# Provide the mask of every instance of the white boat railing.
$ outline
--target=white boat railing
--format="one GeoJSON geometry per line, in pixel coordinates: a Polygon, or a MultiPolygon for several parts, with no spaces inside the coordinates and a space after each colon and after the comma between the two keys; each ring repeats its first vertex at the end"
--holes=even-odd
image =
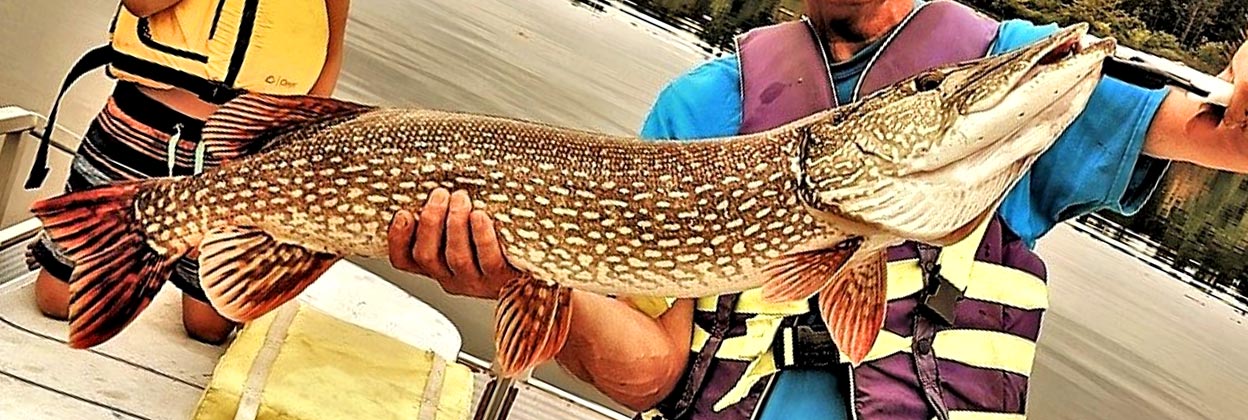
{"type": "Polygon", "coordinates": [[[40,189],[27,191],[23,186],[38,146],[39,132],[47,121],[41,114],[16,106],[0,107],[0,187],[0,230],[31,218],[28,206],[36,200],[60,192],[68,171],[68,166],[73,155],[75,146],[65,143],[66,138],[76,142],[79,136],[58,126],[49,152],[49,164],[53,169],[40,189]]]}

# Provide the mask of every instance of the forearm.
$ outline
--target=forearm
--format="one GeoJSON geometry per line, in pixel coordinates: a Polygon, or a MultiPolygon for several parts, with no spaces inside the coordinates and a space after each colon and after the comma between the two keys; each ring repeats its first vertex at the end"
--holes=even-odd
{"type": "Polygon", "coordinates": [[[688,356],[692,323],[692,302],[683,300],[656,319],[648,316],[624,302],[591,293],[575,292],[572,299],[573,315],[569,336],[564,348],[555,359],[570,373],[594,386],[610,398],[632,409],[643,410],[652,407],[670,393],[684,371],[688,356]]]}
{"type": "Polygon", "coordinates": [[[1171,91],[1159,108],[1149,129],[1143,151],[1147,155],[1159,158],[1192,163],[1215,169],[1243,173],[1248,172],[1248,141],[1240,128],[1217,125],[1217,115],[1209,114],[1199,117],[1209,120],[1202,124],[1199,120],[1192,124],[1193,118],[1201,112],[1201,104],[1189,98],[1182,91],[1171,91]]]}
{"type": "Polygon", "coordinates": [[[349,13],[349,0],[326,0],[327,5],[329,30],[329,41],[327,47],[326,61],[316,82],[310,91],[309,95],[327,97],[332,96],[337,84],[342,64],[345,29],[349,13]]]}
{"type": "Polygon", "coordinates": [[[123,6],[133,15],[141,17],[146,17],[164,10],[180,2],[182,0],[122,0],[123,6]]]}

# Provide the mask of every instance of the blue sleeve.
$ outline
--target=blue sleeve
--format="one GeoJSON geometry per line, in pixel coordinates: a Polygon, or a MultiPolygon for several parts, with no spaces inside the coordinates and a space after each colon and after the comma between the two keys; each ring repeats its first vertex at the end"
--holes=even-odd
{"type": "Polygon", "coordinates": [[[742,117],[742,109],[740,87],[740,75],[736,57],[732,55],[703,63],[670,82],[660,93],[640,131],[640,137],[648,139],[677,139],[686,140],[735,135],[739,130],[742,117]]]}
{"type": "MultiPolygon", "coordinates": [[[[1104,209],[1127,215],[1134,214],[1151,195],[1168,166],[1168,162],[1141,155],[1146,135],[1155,114],[1166,94],[1166,90],[1149,90],[1106,77],[1098,85],[1085,110],[1059,138],[1051,148],[1038,159],[1030,173],[1023,178],[1002,203],[1001,214],[1007,225],[1031,246],[1058,223],[1077,216],[1104,209]]],[[[1037,26],[1027,22],[1012,20],[1002,25],[992,52],[997,54],[1026,45],[1055,31],[1056,25],[1037,26]]]]}

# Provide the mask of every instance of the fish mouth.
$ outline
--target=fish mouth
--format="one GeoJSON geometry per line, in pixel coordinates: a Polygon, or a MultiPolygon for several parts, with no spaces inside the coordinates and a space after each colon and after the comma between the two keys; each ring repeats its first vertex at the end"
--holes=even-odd
{"type": "MultiPolygon", "coordinates": [[[[1074,27],[1072,32],[1066,35],[1066,39],[1055,45],[1037,59],[1031,69],[1022,75],[1011,89],[1016,89],[1020,86],[1034,79],[1039,75],[1058,67],[1062,67],[1074,61],[1081,61],[1085,58],[1090,58],[1101,61],[1113,54],[1117,42],[1112,38],[1098,40],[1089,43],[1086,32],[1087,24],[1079,24],[1074,27]]],[[[1099,66],[1090,70],[1089,73],[1098,72],[1099,66]]]]}
{"type": "Polygon", "coordinates": [[[1065,29],[1047,42],[1018,52],[983,72],[967,83],[996,83],[999,97],[982,99],[984,109],[955,116],[962,119],[946,132],[949,148],[939,152],[937,159],[911,162],[907,169],[881,180],[878,190],[892,192],[839,203],[837,212],[841,219],[851,219],[864,226],[873,226],[889,235],[944,246],[962,239],[957,235],[969,232],[968,225],[993,212],[1040,155],[1051,146],[1082,110],[1100,78],[1103,63],[1117,45],[1112,39],[1083,43],[1087,26],[1078,25],[1065,29]],[[986,76],[1012,70],[1017,72],[1002,80],[982,80],[986,76]],[[933,217],[933,202],[946,204],[938,207],[939,217],[933,217]]]}
{"type": "MultiPolygon", "coordinates": [[[[1019,90],[1031,88],[1043,83],[1042,77],[1069,70],[1083,69],[1073,76],[1064,77],[1069,83],[1056,86],[1054,93],[1057,98],[1037,108],[1040,112],[1032,113],[1013,125],[1012,131],[1002,132],[985,142],[980,135],[958,132],[945,133],[953,140],[950,146],[934,159],[915,161],[904,175],[914,175],[944,171],[953,165],[970,160],[977,155],[990,153],[1010,143],[1017,132],[1025,129],[1027,125],[1050,114],[1050,108],[1069,106],[1072,95],[1068,94],[1090,79],[1099,78],[1104,60],[1113,54],[1117,44],[1113,37],[1089,42],[1086,22],[1064,28],[1052,36],[1053,40],[1013,53],[1032,57],[1026,61],[1028,70],[1007,81],[996,98],[984,100],[963,113],[959,118],[975,118],[977,114],[990,112],[1019,90]]],[[[984,79],[999,71],[1007,71],[1004,67],[1015,61],[1008,59],[976,76],[969,83],[982,83],[984,79]]]]}

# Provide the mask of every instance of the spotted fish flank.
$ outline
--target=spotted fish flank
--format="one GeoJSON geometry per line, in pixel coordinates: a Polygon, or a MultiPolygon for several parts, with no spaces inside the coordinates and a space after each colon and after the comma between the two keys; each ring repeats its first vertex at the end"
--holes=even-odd
{"type": "Polygon", "coordinates": [[[121,331],[154,296],[177,258],[198,253],[203,286],[216,309],[239,322],[255,319],[298,295],[336,261],[348,255],[385,258],[389,223],[397,211],[419,206],[435,188],[466,189],[474,207],[492,215],[506,256],[523,274],[503,287],[496,315],[497,369],[513,377],[554,356],[562,346],[571,321],[571,289],[607,295],[700,297],[761,287],[772,300],[804,299],[818,293],[833,338],[854,363],[865,358],[883,321],[885,291],[882,251],[908,239],[943,245],[963,239],[991,213],[1005,194],[1084,106],[1099,76],[1100,62],[1114,48],[1111,40],[1080,50],[1076,44],[1087,28],[1079,24],[1011,54],[938,69],[897,84],[851,107],[829,110],[764,133],[696,142],[649,142],[505,118],[420,109],[385,109],[322,98],[249,95],[232,101],[211,117],[202,133],[211,162],[221,164],[198,175],[112,185],[44,200],[32,207],[51,238],[79,263],[71,281],[70,345],[81,348],[102,343],[121,331]]]}

